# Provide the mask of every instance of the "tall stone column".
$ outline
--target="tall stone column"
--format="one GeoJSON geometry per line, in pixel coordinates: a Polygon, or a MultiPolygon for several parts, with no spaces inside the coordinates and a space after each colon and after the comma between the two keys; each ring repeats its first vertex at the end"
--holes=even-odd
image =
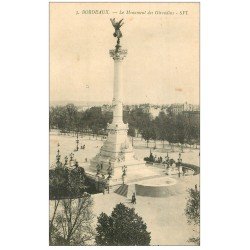
{"type": "Polygon", "coordinates": [[[113,109],[113,119],[112,124],[115,125],[119,125],[117,126],[124,124],[123,121],[123,84],[122,79],[123,81],[122,70],[122,62],[125,57],[127,54],[127,50],[122,50],[119,45],[117,45],[115,50],[110,50],[110,56],[113,58],[114,62],[114,77],[113,98],[113,103],[112,101],[113,109]]]}

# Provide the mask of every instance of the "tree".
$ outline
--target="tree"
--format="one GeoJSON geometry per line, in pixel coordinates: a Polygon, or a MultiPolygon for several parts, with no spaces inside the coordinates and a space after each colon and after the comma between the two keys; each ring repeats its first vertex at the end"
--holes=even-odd
{"type": "Polygon", "coordinates": [[[58,206],[59,206],[60,200],[54,200],[54,209],[52,217],[50,220],[49,225],[49,242],[52,243],[52,236],[53,232],[55,229],[53,225],[57,210],[58,206]]]}
{"type": "Polygon", "coordinates": [[[143,113],[142,117],[141,118],[141,123],[139,129],[142,136],[145,141],[146,139],[147,147],[148,149],[148,144],[150,139],[154,138],[154,127],[152,119],[152,116],[148,113],[143,113]]]}
{"type": "Polygon", "coordinates": [[[131,136],[132,140],[132,147],[133,145],[133,139],[135,136],[135,128],[132,126],[130,126],[128,131],[128,135],[131,136]]]}
{"type": "Polygon", "coordinates": [[[176,115],[172,114],[170,114],[167,116],[166,127],[166,138],[170,145],[173,151],[174,147],[173,149],[173,143],[176,143],[178,141],[177,138],[176,120],[176,115]]]}
{"type": "Polygon", "coordinates": [[[61,200],[62,209],[58,210],[55,206],[52,220],[50,220],[50,229],[49,233],[50,245],[64,245],[68,246],[73,245],[85,245],[87,241],[93,239],[94,235],[94,231],[91,225],[93,217],[91,209],[93,204],[93,200],[88,193],[81,198],[75,200],[67,199],[61,200]]]}
{"type": "Polygon", "coordinates": [[[145,245],[149,245],[151,240],[150,232],[147,232],[147,225],[143,221],[141,217],[136,214],[134,208],[127,208],[124,204],[120,203],[115,207],[110,216],[102,212],[98,218],[97,229],[96,227],[97,234],[95,239],[97,245],[101,245],[103,246],[107,245],[112,246],[127,246],[138,245],[136,246],[145,245]]]}
{"type": "Polygon", "coordinates": [[[66,117],[67,131],[69,132],[75,130],[76,130],[77,116],[77,107],[73,104],[68,104],[65,106],[66,112],[66,117]]]}
{"type": "Polygon", "coordinates": [[[106,124],[103,123],[105,123],[105,119],[103,119],[102,110],[101,112],[101,107],[91,107],[90,109],[86,110],[86,115],[85,119],[88,126],[91,130],[93,134],[93,138],[95,133],[97,136],[102,128],[105,128],[106,124]]]}
{"type": "Polygon", "coordinates": [[[72,198],[73,197],[78,197],[83,194],[87,187],[86,184],[86,180],[84,168],[77,166],[69,172],[69,176],[67,185],[68,189],[69,196],[72,198]]]}
{"type": "Polygon", "coordinates": [[[49,170],[49,191],[50,199],[59,199],[68,195],[69,191],[68,191],[69,171],[68,169],[60,168],[57,168],[49,170]]]}
{"type": "Polygon", "coordinates": [[[197,188],[197,186],[196,185],[195,189],[188,189],[189,196],[187,202],[186,208],[185,209],[185,213],[187,218],[187,222],[195,227],[194,231],[196,234],[195,236],[189,239],[189,242],[192,242],[198,245],[200,245],[199,227],[200,227],[200,192],[197,188]]]}
{"type": "Polygon", "coordinates": [[[183,144],[185,140],[186,133],[186,129],[188,126],[188,121],[186,117],[182,114],[178,114],[176,117],[175,121],[175,125],[177,138],[177,142],[183,144]]]}
{"type": "MultiPolygon", "coordinates": [[[[131,125],[140,130],[143,126],[142,124],[142,120],[145,115],[145,112],[143,112],[143,109],[139,107],[135,107],[134,109],[129,112],[128,121],[130,127],[131,125]]],[[[124,120],[126,121],[126,118],[124,117],[125,119],[124,120]]]]}
{"type": "Polygon", "coordinates": [[[157,134],[158,127],[156,122],[155,121],[154,119],[151,123],[151,135],[150,133],[151,138],[149,139],[152,139],[154,142],[154,147],[156,150],[156,141],[158,138],[158,132],[157,134]]]}
{"type": "Polygon", "coordinates": [[[167,125],[168,119],[167,121],[167,116],[162,110],[157,117],[155,119],[154,124],[155,122],[155,127],[156,135],[157,139],[158,139],[162,140],[163,144],[163,149],[164,147],[164,142],[167,138],[167,125]]]}
{"type": "Polygon", "coordinates": [[[74,198],[81,196],[88,187],[84,169],[78,166],[73,169],[63,168],[62,167],[49,170],[49,189],[50,199],[74,198]]]}

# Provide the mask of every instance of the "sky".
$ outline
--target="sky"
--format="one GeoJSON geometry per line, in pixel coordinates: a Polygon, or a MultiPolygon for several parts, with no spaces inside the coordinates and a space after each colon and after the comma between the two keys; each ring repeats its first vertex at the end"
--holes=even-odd
{"type": "Polygon", "coordinates": [[[123,63],[123,73],[124,103],[145,103],[164,104],[188,102],[194,104],[199,104],[199,4],[195,3],[99,3],[50,3],[50,101],[56,101],[111,102],[113,95],[113,60],[109,55],[109,50],[114,48],[117,40],[113,36],[114,29],[109,18],[124,19],[124,24],[121,29],[123,36],[121,40],[122,49],[128,49],[128,54],[123,63]],[[87,10],[108,10],[109,14],[85,14],[87,10]],[[126,14],[127,11],[137,11],[144,12],[147,14],[126,14]],[[159,14],[159,11],[168,13],[172,12],[172,15],[159,14]],[[120,11],[125,12],[119,15],[120,11]]]}

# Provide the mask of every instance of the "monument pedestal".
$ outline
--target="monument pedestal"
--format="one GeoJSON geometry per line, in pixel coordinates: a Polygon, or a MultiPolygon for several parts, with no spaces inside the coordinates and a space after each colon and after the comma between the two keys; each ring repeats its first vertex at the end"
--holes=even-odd
{"type": "Polygon", "coordinates": [[[99,153],[91,160],[91,164],[90,169],[92,172],[96,172],[99,166],[100,173],[107,174],[111,165],[111,171],[112,175],[117,177],[117,171],[121,178],[122,173],[121,169],[125,166],[128,167],[134,165],[138,165],[145,164],[145,162],[140,160],[135,157],[132,145],[127,135],[128,125],[126,124],[108,124],[108,129],[109,131],[107,139],[101,148],[99,153]]]}

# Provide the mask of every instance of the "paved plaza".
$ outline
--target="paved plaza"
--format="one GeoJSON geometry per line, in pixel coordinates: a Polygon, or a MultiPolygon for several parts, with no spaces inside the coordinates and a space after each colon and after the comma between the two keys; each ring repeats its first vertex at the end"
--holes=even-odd
{"type": "MultiPolygon", "coordinates": [[[[92,196],[94,200],[93,211],[95,218],[92,227],[96,227],[97,216],[102,212],[109,214],[117,204],[121,202],[130,207],[134,207],[136,212],[140,215],[147,224],[148,229],[151,233],[151,245],[190,245],[187,241],[193,234],[193,230],[192,226],[188,225],[184,211],[186,204],[187,188],[193,188],[197,184],[199,187],[199,175],[182,177],[175,176],[171,176],[177,183],[176,185],[181,192],[165,197],[155,197],[137,196],[137,203],[132,205],[130,194],[126,197],[112,192],[109,194],[97,194],[92,196]]],[[[74,158],[78,161],[80,166],[83,166],[88,169],[89,160],[98,153],[103,143],[100,137],[97,139],[89,136],[79,137],[79,147],[84,144],[86,149],[75,152],[76,144],[76,136],[60,135],[56,132],[50,133],[50,165],[53,166],[55,162],[55,158],[59,143],[60,152],[63,162],[65,155],[69,157],[70,153],[74,152],[74,158]],[[88,163],[85,162],[85,158],[88,158],[88,163]]],[[[134,169],[134,174],[139,171],[144,171],[144,176],[156,176],[150,182],[152,185],[159,186],[159,180],[165,177],[156,177],[164,174],[164,169],[151,166],[145,166],[145,167],[134,169]]],[[[183,162],[194,164],[199,166],[199,149],[195,149],[185,148],[182,154],[183,162]]],[[[157,149],[152,151],[154,155],[165,157],[168,150],[169,152],[169,157],[177,161],[180,150],[177,146],[174,152],[170,152],[170,148],[167,144],[162,150],[162,143],[157,141],[157,149]]],[[[134,141],[134,147],[135,155],[141,158],[149,156],[150,149],[146,147],[146,143],[139,138],[134,141]]],[[[148,180],[141,180],[136,183],[148,185],[148,180]]],[[[50,214],[53,210],[53,202],[50,202],[50,214]]],[[[153,141],[149,146],[154,146],[153,141]]],[[[129,170],[127,174],[129,175],[129,170]]]]}
{"type": "MultiPolygon", "coordinates": [[[[63,162],[65,155],[69,157],[70,153],[74,153],[75,159],[79,162],[80,166],[89,165],[89,160],[95,156],[99,152],[102,145],[104,141],[99,136],[98,138],[90,136],[79,136],[79,149],[81,145],[85,145],[85,149],[80,149],[76,152],[73,151],[76,149],[76,136],[68,135],[59,135],[58,132],[51,132],[50,135],[50,167],[52,168],[56,161],[57,147],[58,143],[60,144],[59,149],[60,149],[61,159],[63,162]],[[85,163],[85,158],[89,159],[88,160],[88,164],[85,163]]],[[[152,153],[158,157],[162,156],[164,160],[164,158],[168,152],[170,158],[177,160],[180,151],[181,151],[179,147],[175,147],[175,151],[171,152],[169,145],[165,145],[164,150],[162,147],[162,142],[157,141],[157,148],[154,150],[153,148],[155,144],[154,142],[149,143],[152,153]]],[[[180,156],[182,156],[183,162],[193,164],[199,166],[199,149],[191,148],[184,148],[184,153],[180,156]]],[[[150,148],[146,148],[146,142],[137,137],[134,141],[134,150],[136,156],[142,159],[149,156],[150,152],[150,148]]]]}

